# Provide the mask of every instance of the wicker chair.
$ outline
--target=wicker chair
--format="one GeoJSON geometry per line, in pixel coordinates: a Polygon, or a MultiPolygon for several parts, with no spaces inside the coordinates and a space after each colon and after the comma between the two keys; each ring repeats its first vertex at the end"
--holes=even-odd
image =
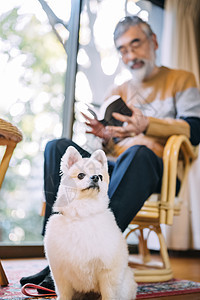
{"type": "Polygon", "coordinates": [[[138,213],[131,223],[135,226],[130,225],[130,229],[126,236],[126,239],[133,232],[137,233],[139,241],[139,253],[136,257],[131,255],[130,265],[135,269],[135,278],[137,282],[151,282],[166,281],[173,278],[173,273],[170,264],[167,248],[164,237],[161,230],[161,224],[173,225],[173,215],[180,215],[181,205],[181,199],[179,199],[180,194],[185,182],[190,165],[193,160],[197,158],[198,147],[193,147],[187,137],[183,135],[172,136],[168,139],[164,149],[163,159],[164,165],[161,193],[160,195],[153,195],[147,200],[142,208],[138,213]],[[153,259],[147,246],[149,235],[151,231],[155,232],[158,238],[160,246],[160,253],[161,263],[159,264],[153,259]],[[178,196],[175,198],[176,188],[176,182],[178,166],[182,161],[182,173],[181,188],[178,196]]]}
{"type": "MultiPolygon", "coordinates": [[[[5,175],[9,165],[10,160],[12,156],[14,150],[18,142],[22,141],[22,134],[18,129],[18,128],[14,126],[10,123],[2,119],[0,119],[0,146],[6,146],[5,151],[0,164],[0,188],[1,188],[5,175]]],[[[8,284],[8,280],[5,273],[2,265],[0,260],[0,286],[4,286],[8,284]]]]}

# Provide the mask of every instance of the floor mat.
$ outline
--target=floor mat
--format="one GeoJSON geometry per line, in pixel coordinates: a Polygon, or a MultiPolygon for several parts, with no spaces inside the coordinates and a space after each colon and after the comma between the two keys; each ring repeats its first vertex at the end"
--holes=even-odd
{"type": "MultiPolygon", "coordinates": [[[[22,260],[13,260],[3,261],[2,264],[4,268],[10,284],[6,287],[1,287],[0,292],[0,299],[2,300],[13,299],[11,300],[33,299],[37,299],[37,297],[27,297],[21,293],[21,287],[19,283],[20,278],[24,276],[28,276],[34,274],[38,272],[45,267],[46,267],[47,263],[45,259],[26,259],[22,260]]],[[[137,299],[148,299],[158,297],[166,297],[168,296],[185,294],[200,293],[200,283],[184,280],[170,280],[170,281],[158,283],[140,283],[138,286],[137,295],[137,299]]],[[[54,299],[57,297],[44,297],[41,299],[54,299]]]]}

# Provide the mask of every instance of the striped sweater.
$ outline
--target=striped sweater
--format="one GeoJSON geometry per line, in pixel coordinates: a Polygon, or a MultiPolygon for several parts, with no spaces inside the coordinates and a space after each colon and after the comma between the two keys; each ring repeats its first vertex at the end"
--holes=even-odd
{"type": "Polygon", "coordinates": [[[194,128],[195,137],[198,143],[200,136],[200,95],[193,74],[187,71],[171,69],[164,67],[160,67],[158,73],[150,79],[141,83],[138,87],[132,79],[119,86],[114,86],[108,96],[115,95],[120,95],[123,100],[127,103],[130,103],[139,108],[149,119],[149,125],[145,133],[132,137],[126,138],[117,143],[110,141],[106,146],[105,151],[113,156],[117,156],[129,147],[133,145],[145,145],[152,150],[159,156],[162,156],[163,152],[163,147],[168,137],[173,134],[184,134],[190,137],[191,135],[191,128],[194,128]]]}

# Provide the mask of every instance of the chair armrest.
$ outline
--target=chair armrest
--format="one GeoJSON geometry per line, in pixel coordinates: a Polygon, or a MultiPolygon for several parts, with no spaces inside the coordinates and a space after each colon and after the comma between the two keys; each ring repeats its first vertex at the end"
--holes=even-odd
{"type": "Polygon", "coordinates": [[[21,131],[15,126],[8,122],[0,118],[0,146],[6,146],[6,148],[3,156],[0,163],[0,188],[1,188],[7,169],[14,150],[16,146],[23,138],[21,131]]]}
{"type": "Polygon", "coordinates": [[[0,138],[3,139],[13,141],[13,142],[18,143],[23,140],[22,132],[15,126],[11,124],[11,123],[0,118],[0,138]]]}

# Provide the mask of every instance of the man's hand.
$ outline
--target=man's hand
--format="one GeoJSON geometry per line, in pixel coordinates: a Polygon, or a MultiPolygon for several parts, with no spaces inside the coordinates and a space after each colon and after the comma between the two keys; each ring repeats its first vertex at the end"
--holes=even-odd
{"type": "Polygon", "coordinates": [[[122,115],[118,113],[114,113],[112,114],[114,118],[123,122],[126,122],[127,125],[121,127],[115,126],[107,126],[107,131],[110,131],[111,135],[116,137],[123,138],[137,135],[144,132],[147,128],[149,124],[149,120],[148,117],[144,116],[140,109],[137,108],[132,105],[128,107],[132,110],[132,116],[128,116],[122,115]]]}
{"type": "Polygon", "coordinates": [[[98,137],[102,138],[105,142],[107,142],[113,137],[111,131],[110,131],[100,122],[96,119],[92,119],[88,117],[88,116],[83,113],[82,114],[87,121],[87,122],[84,123],[91,128],[91,131],[86,131],[86,133],[93,134],[98,137]]]}

